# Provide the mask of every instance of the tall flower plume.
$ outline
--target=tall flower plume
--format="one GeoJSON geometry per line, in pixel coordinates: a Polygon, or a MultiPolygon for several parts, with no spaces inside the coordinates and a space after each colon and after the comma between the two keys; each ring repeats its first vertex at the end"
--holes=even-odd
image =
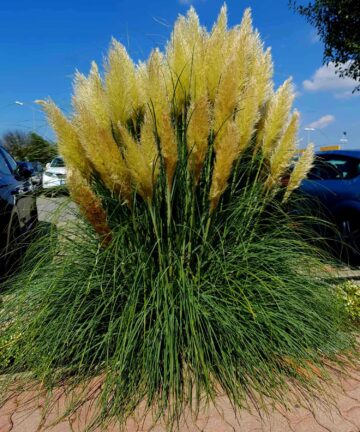
{"type": "Polygon", "coordinates": [[[153,187],[152,166],[147,159],[145,154],[139,143],[138,143],[126,129],[126,128],[119,123],[118,125],[121,137],[124,147],[125,159],[136,191],[147,201],[151,201],[153,193],[153,187]]]}
{"type": "Polygon", "coordinates": [[[276,186],[280,178],[285,172],[289,166],[292,160],[295,155],[296,149],[296,135],[298,127],[299,115],[298,111],[294,113],[286,129],[277,146],[274,150],[270,158],[270,172],[267,180],[265,186],[269,188],[276,186]]]}
{"type": "Polygon", "coordinates": [[[205,56],[205,69],[207,86],[210,100],[213,102],[215,99],[216,92],[224,64],[226,63],[228,51],[229,34],[227,30],[227,10],[226,6],[223,6],[219,15],[218,19],[206,41],[205,56]]]}
{"type": "Polygon", "coordinates": [[[41,105],[47,116],[49,122],[56,134],[60,154],[64,157],[66,164],[72,167],[77,167],[84,177],[88,177],[90,174],[90,169],[85,152],[80,142],[78,135],[74,126],[63,114],[53,101],[49,100],[48,101],[38,100],[37,103],[41,105]]]}
{"type": "Polygon", "coordinates": [[[173,128],[170,115],[165,112],[162,117],[162,128],[159,133],[161,141],[161,149],[166,171],[167,179],[168,183],[168,187],[171,188],[174,174],[178,158],[177,140],[176,138],[175,131],[173,128]]]}
{"type": "Polygon", "coordinates": [[[294,97],[291,80],[289,79],[281,86],[269,102],[269,107],[266,114],[263,133],[258,136],[262,138],[262,150],[265,156],[269,156],[276,145],[278,140],[283,132],[284,126],[284,121],[288,118],[294,97]]]}
{"type": "Polygon", "coordinates": [[[166,56],[172,78],[172,83],[176,106],[181,107],[187,98],[188,100],[191,94],[197,92],[200,97],[204,92],[204,81],[201,77],[204,64],[204,31],[200,26],[199,19],[194,9],[191,7],[186,17],[180,17],[175,24],[173,33],[166,49],[166,56]]]}
{"type": "Polygon", "coordinates": [[[97,66],[93,63],[88,79],[78,73],[75,82],[75,94],[73,97],[73,104],[75,111],[74,122],[80,141],[89,160],[107,187],[125,201],[128,201],[131,188],[129,174],[124,159],[114,138],[113,129],[104,90],[97,66]]]}
{"type": "Polygon", "coordinates": [[[287,201],[292,192],[299,187],[301,183],[306,177],[313,164],[314,158],[314,145],[310,144],[302,154],[296,164],[292,172],[284,197],[284,201],[287,201]]]}
{"type": "Polygon", "coordinates": [[[233,165],[239,154],[239,147],[238,143],[239,137],[239,131],[235,122],[228,122],[224,133],[217,146],[215,163],[214,165],[210,193],[210,212],[214,211],[218,203],[221,196],[227,188],[228,181],[233,165]]]}
{"type": "Polygon", "coordinates": [[[113,39],[108,55],[107,61],[105,65],[106,72],[105,77],[105,89],[106,93],[110,118],[115,126],[119,121],[125,123],[140,107],[142,102],[139,96],[136,80],[136,69],[134,64],[128,55],[125,48],[120,43],[113,39]]]}
{"type": "Polygon", "coordinates": [[[190,169],[193,173],[196,184],[199,178],[202,166],[208,150],[208,142],[211,126],[209,102],[207,96],[204,96],[190,107],[188,114],[187,141],[187,145],[189,156],[189,161],[190,169]]]}
{"type": "Polygon", "coordinates": [[[38,102],[43,108],[48,118],[56,133],[60,153],[64,158],[67,168],[67,177],[69,190],[74,201],[79,207],[81,211],[93,227],[96,233],[100,236],[101,240],[104,245],[108,244],[111,238],[111,231],[107,222],[107,216],[100,199],[97,197],[90,187],[89,180],[91,173],[91,169],[73,124],[68,120],[65,117],[52,101],[39,101],[38,102]]]}
{"type": "MultiPolygon", "coordinates": [[[[184,183],[184,179],[176,177],[183,175],[185,166],[191,172],[194,188],[203,187],[210,191],[210,211],[215,210],[233,172],[234,163],[242,153],[261,154],[262,172],[269,174],[264,189],[276,188],[279,179],[292,162],[298,123],[296,114],[289,120],[293,98],[292,80],[287,80],[277,91],[273,91],[271,51],[265,49],[258,33],[253,27],[250,9],[245,10],[241,24],[228,30],[227,9],[224,5],[210,33],[201,25],[195,10],[191,8],[186,16],[179,16],[164,53],[154,48],[146,62],[134,63],[123,45],[113,39],[104,64],[104,77],[100,72],[98,66],[93,62],[88,77],[78,72],[75,77],[73,102],[74,112],[70,119],[66,118],[52,102],[42,104],[59,137],[59,145],[67,163],[83,173],[84,178],[98,178],[112,195],[122,202],[132,203],[134,193],[151,204],[154,194],[161,190],[155,184],[164,173],[169,189],[184,183]],[[207,169],[204,181],[199,181],[205,160],[207,169]]],[[[241,165],[235,171],[241,175],[241,165]]],[[[172,203],[167,209],[174,208],[172,203]]]]}
{"type": "Polygon", "coordinates": [[[98,196],[93,192],[88,182],[83,177],[79,171],[75,168],[68,168],[68,184],[71,195],[74,201],[79,207],[80,210],[99,236],[103,245],[104,246],[108,245],[111,240],[111,230],[107,221],[107,215],[98,196]]]}

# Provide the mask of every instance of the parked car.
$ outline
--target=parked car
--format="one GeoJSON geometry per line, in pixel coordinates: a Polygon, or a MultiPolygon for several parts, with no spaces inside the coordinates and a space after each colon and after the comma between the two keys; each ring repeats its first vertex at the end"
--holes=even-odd
{"type": "Polygon", "coordinates": [[[66,183],[66,169],[64,161],[61,156],[58,156],[52,160],[48,165],[47,163],[45,170],[43,174],[42,183],[43,188],[46,189],[58,186],[64,186],[66,183]]]}
{"type": "Polygon", "coordinates": [[[42,184],[43,168],[40,162],[28,162],[18,161],[17,164],[22,167],[25,168],[31,172],[31,181],[32,185],[36,188],[41,186],[42,184]]]}
{"type": "Polygon", "coordinates": [[[30,180],[31,176],[31,172],[25,167],[19,166],[8,152],[4,148],[0,146],[0,274],[4,274],[12,266],[19,256],[21,248],[19,245],[24,234],[29,232],[38,223],[37,213],[36,200],[33,194],[30,180]]]}
{"type": "Polygon", "coordinates": [[[330,218],[337,225],[342,241],[347,247],[347,254],[350,260],[360,264],[360,150],[345,151],[345,149],[325,152],[317,153],[314,165],[307,178],[302,184],[300,190],[303,194],[316,200],[320,205],[326,217],[330,218]]]}

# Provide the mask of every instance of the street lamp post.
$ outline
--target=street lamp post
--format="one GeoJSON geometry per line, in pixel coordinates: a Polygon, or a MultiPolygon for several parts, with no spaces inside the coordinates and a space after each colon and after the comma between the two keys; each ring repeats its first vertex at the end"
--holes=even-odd
{"type": "Polygon", "coordinates": [[[304,130],[307,131],[307,145],[311,144],[310,143],[310,132],[315,131],[315,128],[311,127],[305,127],[304,130]]]}
{"type": "Polygon", "coordinates": [[[343,133],[343,136],[340,140],[341,143],[346,144],[348,141],[347,137],[347,133],[345,130],[343,133]]]}
{"type": "Polygon", "coordinates": [[[14,103],[19,106],[25,106],[30,108],[32,112],[32,128],[35,133],[36,128],[35,127],[35,111],[34,107],[30,104],[27,104],[21,101],[17,100],[14,103]]]}

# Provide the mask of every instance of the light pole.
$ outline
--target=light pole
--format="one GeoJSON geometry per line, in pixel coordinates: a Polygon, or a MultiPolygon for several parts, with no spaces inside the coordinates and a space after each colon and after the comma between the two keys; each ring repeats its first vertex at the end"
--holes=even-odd
{"type": "Polygon", "coordinates": [[[311,127],[305,127],[304,130],[307,131],[307,145],[311,144],[310,143],[310,132],[315,131],[315,128],[311,127]]]}
{"type": "Polygon", "coordinates": [[[346,144],[348,141],[347,137],[347,133],[345,130],[343,133],[343,136],[340,140],[341,143],[346,144]]]}
{"type": "MultiPolygon", "coordinates": [[[[22,102],[18,101],[14,101],[9,103],[8,103],[4,105],[0,106],[0,110],[2,110],[9,107],[14,107],[16,105],[22,106],[23,104],[22,102]]],[[[4,124],[6,124],[5,122],[4,124]]]]}
{"type": "Polygon", "coordinates": [[[15,106],[13,105],[18,103],[15,102],[17,101],[13,102],[7,104],[0,107],[0,109],[4,109],[11,106],[15,106]]]}
{"type": "Polygon", "coordinates": [[[35,108],[30,104],[28,104],[18,100],[17,99],[14,103],[19,106],[25,106],[30,108],[32,112],[32,127],[34,133],[35,131],[35,108]]]}

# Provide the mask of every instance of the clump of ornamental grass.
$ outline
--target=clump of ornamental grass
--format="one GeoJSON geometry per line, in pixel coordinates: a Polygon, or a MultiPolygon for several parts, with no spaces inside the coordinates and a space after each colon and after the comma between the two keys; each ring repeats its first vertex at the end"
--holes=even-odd
{"type": "Polygon", "coordinates": [[[228,29],[225,6],[210,33],[200,25],[194,9],[178,19],[164,53],[154,49],[146,63],[134,64],[121,44],[114,40],[106,57],[103,77],[94,62],[88,76],[76,73],[72,115],[67,119],[52,101],[40,101],[56,133],[60,151],[68,166],[68,185],[72,199],[77,203],[81,217],[34,243],[18,276],[13,279],[0,313],[2,350],[7,350],[3,370],[9,374],[23,372],[16,381],[3,386],[2,395],[41,383],[50,395],[60,386],[77,394],[63,415],[72,415],[93,396],[97,404],[88,427],[105,426],[116,419],[122,426],[141,402],[154,413],[154,421],[165,419],[169,429],[175,427],[187,408],[196,416],[201,404],[212,401],[220,394],[226,394],[235,407],[263,406],[264,399],[286,404],[286,392],[298,386],[307,396],[320,392],[327,377],[325,365],[355,361],[354,343],[345,308],[339,300],[326,274],[323,255],[306,240],[310,228],[302,218],[286,211],[289,200],[312,165],[313,149],[310,145],[297,160],[296,138],[299,114],[292,111],[293,91],[290,79],[274,91],[271,56],[252,27],[250,11],[246,10],[241,25],[228,29]],[[281,180],[291,172],[287,187],[281,180]],[[91,396],[90,388],[96,379],[97,385],[91,396]]]}

